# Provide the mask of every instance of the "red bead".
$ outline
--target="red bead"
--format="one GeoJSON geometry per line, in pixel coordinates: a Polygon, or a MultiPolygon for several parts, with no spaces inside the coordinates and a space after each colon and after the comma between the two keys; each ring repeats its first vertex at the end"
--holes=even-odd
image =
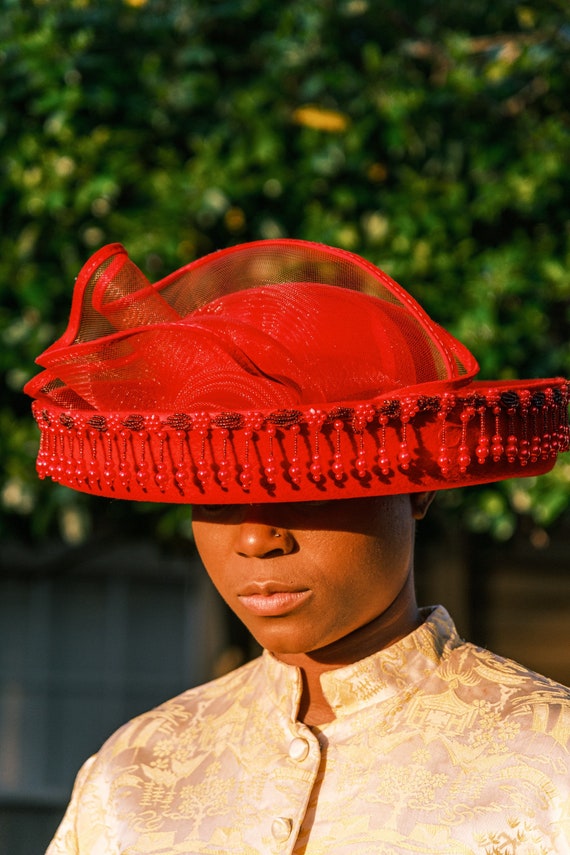
{"type": "Polygon", "coordinates": [[[174,477],[176,481],[179,485],[185,484],[183,483],[188,480],[188,474],[185,469],[183,465],[176,466],[174,477]]]}
{"type": "Polygon", "coordinates": [[[494,462],[499,462],[504,452],[504,448],[502,442],[502,437],[496,433],[492,438],[491,443],[491,455],[494,462]]]}
{"type": "Polygon", "coordinates": [[[344,466],[341,458],[339,454],[335,454],[335,459],[332,465],[333,475],[336,480],[342,480],[344,473],[344,466]]]}
{"type": "Polygon", "coordinates": [[[251,466],[245,463],[239,475],[239,479],[242,486],[247,491],[251,486],[253,479],[251,471],[251,466]]]}
{"type": "Polygon", "coordinates": [[[409,468],[411,457],[406,443],[400,443],[400,450],[397,456],[398,463],[401,469],[406,470],[409,468]]]}
{"type": "Polygon", "coordinates": [[[320,463],[315,462],[310,465],[310,474],[314,481],[320,481],[322,478],[322,468],[320,463]]]}
{"type": "Polygon", "coordinates": [[[264,467],[264,474],[266,479],[269,484],[276,484],[276,474],[277,470],[274,464],[274,458],[269,456],[266,460],[264,467]]]}
{"type": "Polygon", "coordinates": [[[299,464],[299,459],[297,456],[293,456],[289,467],[288,472],[290,478],[293,483],[298,485],[301,480],[302,472],[301,468],[299,464]]]}
{"type": "Polygon", "coordinates": [[[362,476],[366,471],[367,467],[367,463],[366,459],[363,455],[359,455],[355,462],[355,467],[357,470],[359,476],[362,476]]]}
{"type": "Polygon", "coordinates": [[[145,487],[148,483],[150,479],[150,474],[146,468],[140,467],[136,473],[136,481],[141,487],[145,487]]]}
{"type": "Polygon", "coordinates": [[[509,463],[513,463],[516,461],[518,453],[518,438],[514,435],[510,435],[507,440],[506,451],[506,455],[509,463]]]}
{"type": "Polygon", "coordinates": [[[466,452],[460,453],[458,458],[459,468],[461,473],[465,473],[470,464],[471,460],[470,455],[466,452]]]}
{"type": "Polygon", "coordinates": [[[476,448],[476,455],[480,464],[483,464],[486,460],[489,454],[489,440],[487,436],[482,436],[479,441],[479,443],[476,448]]]}
{"type": "Polygon", "coordinates": [[[219,481],[225,485],[229,480],[231,476],[231,467],[230,462],[226,459],[222,459],[218,465],[218,469],[217,476],[219,481]]]}
{"type": "Polygon", "coordinates": [[[443,474],[445,475],[449,472],[450,466],[450,459],[447,453],[447,449],[444,448],[440,450],[440,454],[438,458],[438,464],[443,474]]]}
{"type": "Polygon", "coordinates": [[[381,453],[378,458],[378,463],[380,467],[382,473],[385,477],[390,473],[390,459],[386,453],[381,453]]]}

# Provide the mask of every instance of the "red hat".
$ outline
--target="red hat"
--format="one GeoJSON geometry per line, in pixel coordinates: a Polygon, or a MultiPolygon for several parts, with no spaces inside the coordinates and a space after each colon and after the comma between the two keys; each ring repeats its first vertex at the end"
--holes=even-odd
{"type": "Polygon", "coordinates": [[[115,498],[178,503],[239,503],[347,498],[434,490],[550,471],[559,452],[569,449],[568,407],[569,385],[564,379],[488,382],[476,381],[477,361],[459,341],[433,322],[409,294],[381,270],[347,251],[298,240],[268,240],[232,247],[193,262],[152,286],[118,243],[102,248],[83,268],[76,283],[68,329],[37,361],[45,370],[26,385],[41,432],[38,473],[75,489],[115,498]]]}

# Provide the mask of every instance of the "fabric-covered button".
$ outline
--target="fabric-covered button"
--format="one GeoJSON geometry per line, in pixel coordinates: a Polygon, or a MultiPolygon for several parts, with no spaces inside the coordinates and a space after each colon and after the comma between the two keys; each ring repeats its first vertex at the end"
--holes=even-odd
{"type": "Polygon", "coordinates": [[[302,738],[294,738],[289,746],[289,757],[296,762],[301,762],[306,758],[309,752],[309,744],[307,740],[302,738]]]}
{"type": "Polygon", "coordinates": [[[284,842],[290,837],[292,829],[292,822],[289,818],[279,817],[273,820],[271,828],[271,832],[275,840],[279,842],[284,842]]]}

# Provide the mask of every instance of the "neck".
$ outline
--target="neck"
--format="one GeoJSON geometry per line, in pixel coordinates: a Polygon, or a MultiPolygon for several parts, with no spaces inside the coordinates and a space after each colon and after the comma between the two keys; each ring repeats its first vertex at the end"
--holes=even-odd
{"type": "Polygon", "coordinates": [[[335,642],[317,650],[305,653],[275,654],[277,659],[300,668],[303,687],[298,715],[298,719],[308,725],[318,725],[333,720],[335,716],[323,693],[320,678],[323,673],[352,664],[394,644],[418,627],[422,621],[413,592],[411,597],[406,585],[391,606],[374,620],[335,642]]]}

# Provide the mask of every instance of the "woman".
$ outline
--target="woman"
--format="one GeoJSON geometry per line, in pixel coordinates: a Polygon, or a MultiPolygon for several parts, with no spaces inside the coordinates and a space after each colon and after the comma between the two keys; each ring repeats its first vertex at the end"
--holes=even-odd
{"type": "Polygon", "coordinates": [[[205,567],[223,597],[265,650],[261,657],[226,676],[190,691],[123,726],[80,771],[70,807],[48,852],[53,855],[76,853],[353,853],[498,853],[516,845],[517,854],[570,852],[570,690],[460,639],[445,608],[418,608],[413,583],[414,527],[425,515],[436,490],[548,471],[568,444],[568,383],[563,379],[485,383],[475,380],[478,364],[463,345],[434,323],[402,287],[368,262],[342,250],[299,241],[277,240],[237,246],[195,262],[151,286],[117,244],[103,249],[83,268],[75,287],[69,329],[39,360],[45,370],[27,386],[42,435],[37,471],[73,488],[115,498],[192,504],[194,536],[205,567]]]}

